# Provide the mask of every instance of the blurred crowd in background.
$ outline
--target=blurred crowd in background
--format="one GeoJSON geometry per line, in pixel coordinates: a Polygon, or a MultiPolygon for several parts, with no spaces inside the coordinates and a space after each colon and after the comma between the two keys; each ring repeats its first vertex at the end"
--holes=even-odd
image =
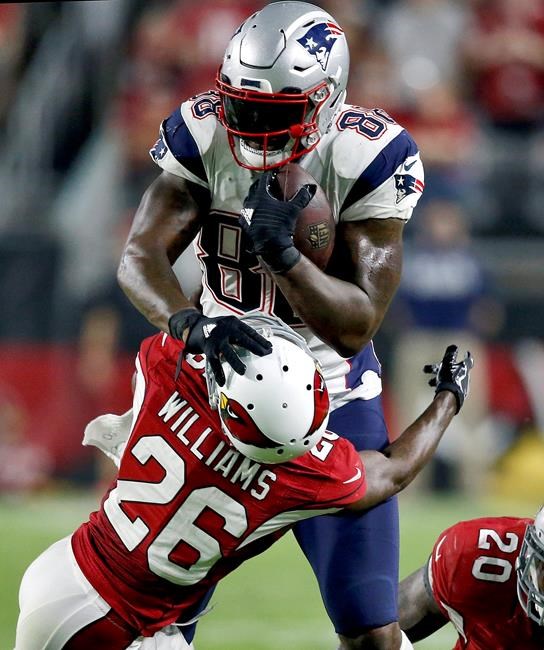
{"type": "MultiPolygon", "coordinates": [[[[81,446],[83,428],[90,419],[104,412],[121,413],[130,407],[133,359],[141,339],[154,331],[122,295],[115,278],[120,252],[142,193],[159,171],[147,153],[157,139],[160,122],[185,98],[213,87],[215,73],[230,35],[246,16],[268,3],[254,0],[113,0],[107,1],[0,4],[0,456],[0,493],[11,495],[62,485],[92,485],[101,479],[101,468],[93,452],[81,446]]],[[[431,395],[420,369],[424,363],[440,359],[445,344],[454,341],[474,354],[477,361],[469,404],[446,437],[432,466],[420,482],[420,489],[533,496],[544,493],[544,401],[541,394],[544,378],[544,0],[326,0],[314,2],[332,13],[346,32],[352,55],[348,103],[385,109],[414,135],[426,169],[426,191],[406,230],[404,280],[375,344],[383,363],[387,415],[393,435],[407,425],[431,395]]]]}

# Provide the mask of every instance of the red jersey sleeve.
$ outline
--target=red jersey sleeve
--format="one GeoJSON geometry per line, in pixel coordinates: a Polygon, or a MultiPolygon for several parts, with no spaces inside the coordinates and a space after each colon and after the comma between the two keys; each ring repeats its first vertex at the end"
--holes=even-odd
{"type": "Polygon", "coordinates": [[[312,456],[314,464],[321,465],[325,462],[325,467],[320,467],[322,474],[321,484],[316,495],[316,503],[309,507],[315,508],[330,507],[344,507],[363,498],[367,488],[365,468],[359,455],[351,443],[345,439],[328,432],[308,456],[312,456]],[[325,461],[320,459],[326,454],[325,461]]]}
{"type": "Polygon", "coordinates": [[[174,368],[175,368],[177,360],[184,348],[183,342],[174,339],[165,333],[158,333],[142,341],[138,355],[138,362],[146,380],[152,368],[159,362],[166,362],[174,368]]]}

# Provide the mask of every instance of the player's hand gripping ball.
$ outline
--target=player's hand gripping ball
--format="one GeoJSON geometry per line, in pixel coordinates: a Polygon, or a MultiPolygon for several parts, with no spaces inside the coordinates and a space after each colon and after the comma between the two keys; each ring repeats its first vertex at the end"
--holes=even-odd
{"type": "Polygon", "coordinates": [[[298,262],[301,253],[323,270],[327,265],[334,246],[335,223],[326,195],[315,179],[298,164],[291,163],[277,170],[267,171],[255,180],[245,200],[239,221],[250,240],[253,252],[260,256],[270,269],[276,273],[284,273],[298,262]]]}

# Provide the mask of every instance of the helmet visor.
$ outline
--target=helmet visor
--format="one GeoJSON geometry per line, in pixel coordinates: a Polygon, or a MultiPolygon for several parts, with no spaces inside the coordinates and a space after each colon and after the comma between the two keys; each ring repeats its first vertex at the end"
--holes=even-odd
{"type": "Polygon", "coordinates": [[[315,148],[319,140],[316,119],[320,106],[328,96],[328,85],[324,82],[303,93],[297,88],[284,88],[281,92],[271,93],[238,88],[229,84],[229,80],[219,71],[215,81],[221,100],[220,120],[228,134],[230,147],[238,164],[249,169],[264,170],[280,166],[299,157],[315,148]],[[242,152],[241,157],[235,139],[248,144],[253,151],[248,152],[257,160],[247,160],[247,151],[242,152]],[[273,151],[274,156],[266,155],[273,151]]]}
{"type": "Polygon", "coordinates": [[[223,101],[225,121],[232,130],[242,134],[259,136],[265,133],[269,134],[283,132],[289,132],[289,128],[294,125],[303,123],[305,115],[305,109],[307,104],[306,97],[302,100],[285,102],[279,101],[259,101],[243,99],[225,95],[223,101]]]}

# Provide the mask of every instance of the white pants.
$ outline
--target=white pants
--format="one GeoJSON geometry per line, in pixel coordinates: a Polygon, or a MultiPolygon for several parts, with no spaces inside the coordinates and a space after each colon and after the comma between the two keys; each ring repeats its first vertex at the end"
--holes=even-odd
{"type": "MultiPolygon", "coordinates": [[[[22,579],[19,594],[20,613],[17,625],[15,650],[61,650],[66,642],[78,631],[106,615],[110,608],[88,581],[79,568],[72,550],[69,536],[52,545],[37,558],[27,569],[22,579]]],[[[150,638],[140,637],[128,646],[130,650],[191,650],[181,633],[175,626],[168,626],[150,638]]]]}

